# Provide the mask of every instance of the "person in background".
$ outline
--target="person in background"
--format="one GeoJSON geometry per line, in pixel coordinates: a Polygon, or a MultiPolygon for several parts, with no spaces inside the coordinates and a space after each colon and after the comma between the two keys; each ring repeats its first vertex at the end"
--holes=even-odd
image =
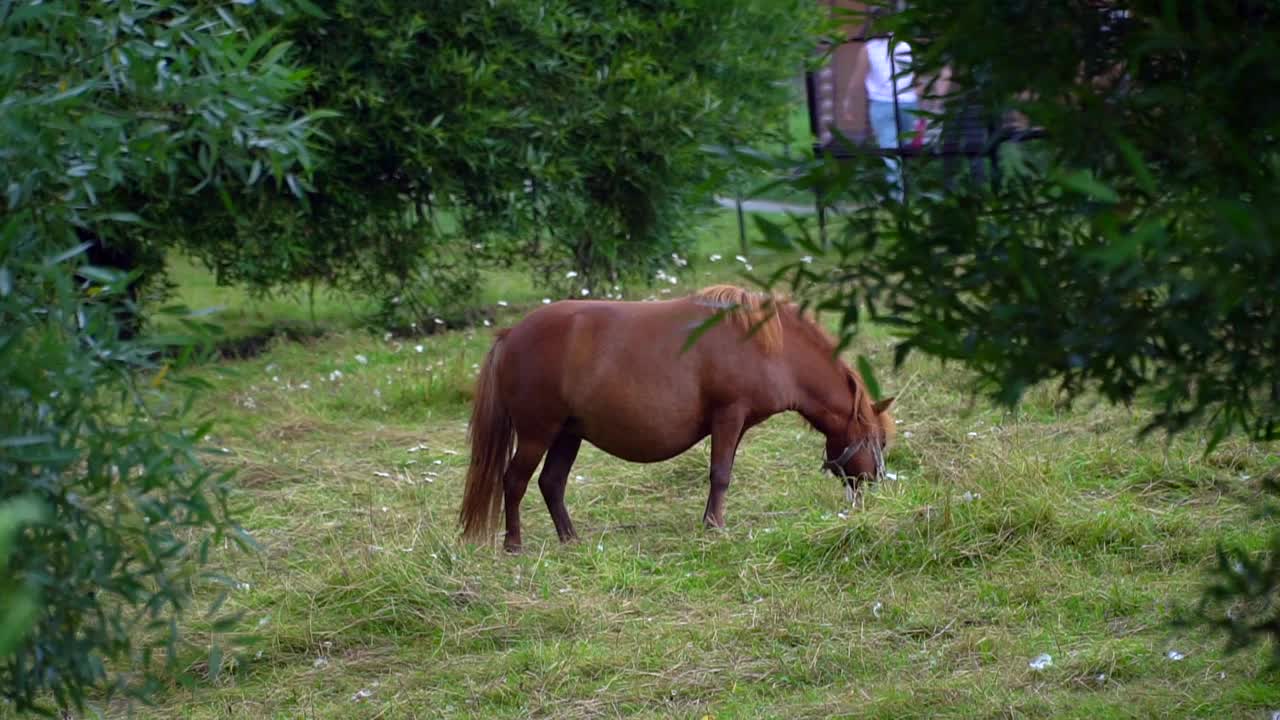
{"type": "MultiPolygon", "coordinates": [[[[889,37],[869,39],[865,44],[865,54],[859,54],[858,63],[850,77],[856,80],[865,68],[864,86],[868,102],[868,114],[872,131],[880,148],[896,150],[910,145],[910,135],[915,129],[919,98],[915,85],[915,76],[911,70],[912,58],[909,44],[889,37]]],[[[884,158],[887,174],[895,199],[901,201],[903,194],[901,161],[896,155],[888,154],[884,158]]],[[[849,87],[845,94],[846,106],[850,103],[855,88],[849,87]]]]}

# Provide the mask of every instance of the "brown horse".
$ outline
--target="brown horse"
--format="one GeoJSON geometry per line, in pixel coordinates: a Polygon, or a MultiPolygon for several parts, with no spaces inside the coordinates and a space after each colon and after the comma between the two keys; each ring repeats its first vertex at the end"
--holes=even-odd
{"type": "Polygon", "coordinates": [[[545,453],[546,459],[538,483],[561,541],[576,537],[563,500],[569,472],[583,439],[608,453],[632,462],[656,462],[674,457],[711,435],[710,492],[703,518],[707,526],[724,528],[724,502],[737,446],[746,430],[777,413],[794,409],[826,437],[826,467],[846,480],[846,496],[856,504],[862,482],[883,474],[883,451],[895,424],[887,411],[892,398],[873,403],[859,375],[836,356],[834,341],[794,304],[729,286],[713,286],[678,300],[653,302],[563,301],[540,307],[512,328],[499,331],[479,375],[470,428],[471,459],[459,518],[466,539],[491,539],[503,507],[506,512],[505,548],[516,552],[521,546],[520,505],[530,478],[545,453]],[[719,312],[725,316],[685,350],[686,339],[719,312]]]}

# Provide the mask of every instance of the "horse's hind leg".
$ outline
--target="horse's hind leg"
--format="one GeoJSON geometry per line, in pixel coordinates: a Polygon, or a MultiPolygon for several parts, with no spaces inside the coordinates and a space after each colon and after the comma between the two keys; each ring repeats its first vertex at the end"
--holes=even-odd
{"type": "Polygon", "coordinates": [[[564,542],[574,539],[576,535],[564,502],[564,498],[568,475],[579,450],[582,438],[566,428],[560,431],[551,445],[541,472],[538,483],[560,540],[564,542]]]}
{"type": "Polygon", "coordinates": [[[547,442],[540,438],[535,439],[518,435],[517,450],[507,468],[503,478],[506,531],[504,542],[504,549],[509,552],[519,552],[522,546],[520,515],[519,508],[533,472],[547,449],[547,442]]]}

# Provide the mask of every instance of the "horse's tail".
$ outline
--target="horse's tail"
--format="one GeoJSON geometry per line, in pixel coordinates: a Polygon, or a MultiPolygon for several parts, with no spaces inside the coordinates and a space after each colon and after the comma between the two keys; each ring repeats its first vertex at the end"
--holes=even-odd
{"type": "Polygon", "coordinates": [[[468,435],[471,448],[471,456],[459,518],[464,539],[475,541],[480,540],[487,542],[492,539],[503,505],[503,477],[511,456],[514,434],[512,420],[498,390],[496,374],[506,331],[500,331],[497,339],[488,354],[478,377],[468,435]]]}

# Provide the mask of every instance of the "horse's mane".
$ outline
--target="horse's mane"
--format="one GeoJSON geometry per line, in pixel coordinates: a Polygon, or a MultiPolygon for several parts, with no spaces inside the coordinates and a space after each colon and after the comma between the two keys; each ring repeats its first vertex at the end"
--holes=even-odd
{"type": "Polygon", "coordinates": [[[785,299],[780,296],[752,292],[736,286],[726,284],[709,286],[698,291],[692,296],[696,302],[727,312],[728,319],[735,323],[741,331],[750,335],[766,354],[774,354],[782,350],[782,324],[778,310],[785,299]]]}
{"type": "Polygon", "coordinates": [[[854,397],[852,423],[863,429],[879,429],[888,441],[897,429],[889,411],[875,413],[873,401],[860,374],[837,355],[837,340],[809,313],[780,293],[765,294],[752,292],[733,285],[712,285],[697,291],[693,296],[697,301],[709,306],[729,310],[730,319],[745,333],[753,333],[752,337],[768,355],[781,352],[783,340],[783,315],[794,321],[788,324],[822,351],[831,355],[848,378],[854,397]]]}

